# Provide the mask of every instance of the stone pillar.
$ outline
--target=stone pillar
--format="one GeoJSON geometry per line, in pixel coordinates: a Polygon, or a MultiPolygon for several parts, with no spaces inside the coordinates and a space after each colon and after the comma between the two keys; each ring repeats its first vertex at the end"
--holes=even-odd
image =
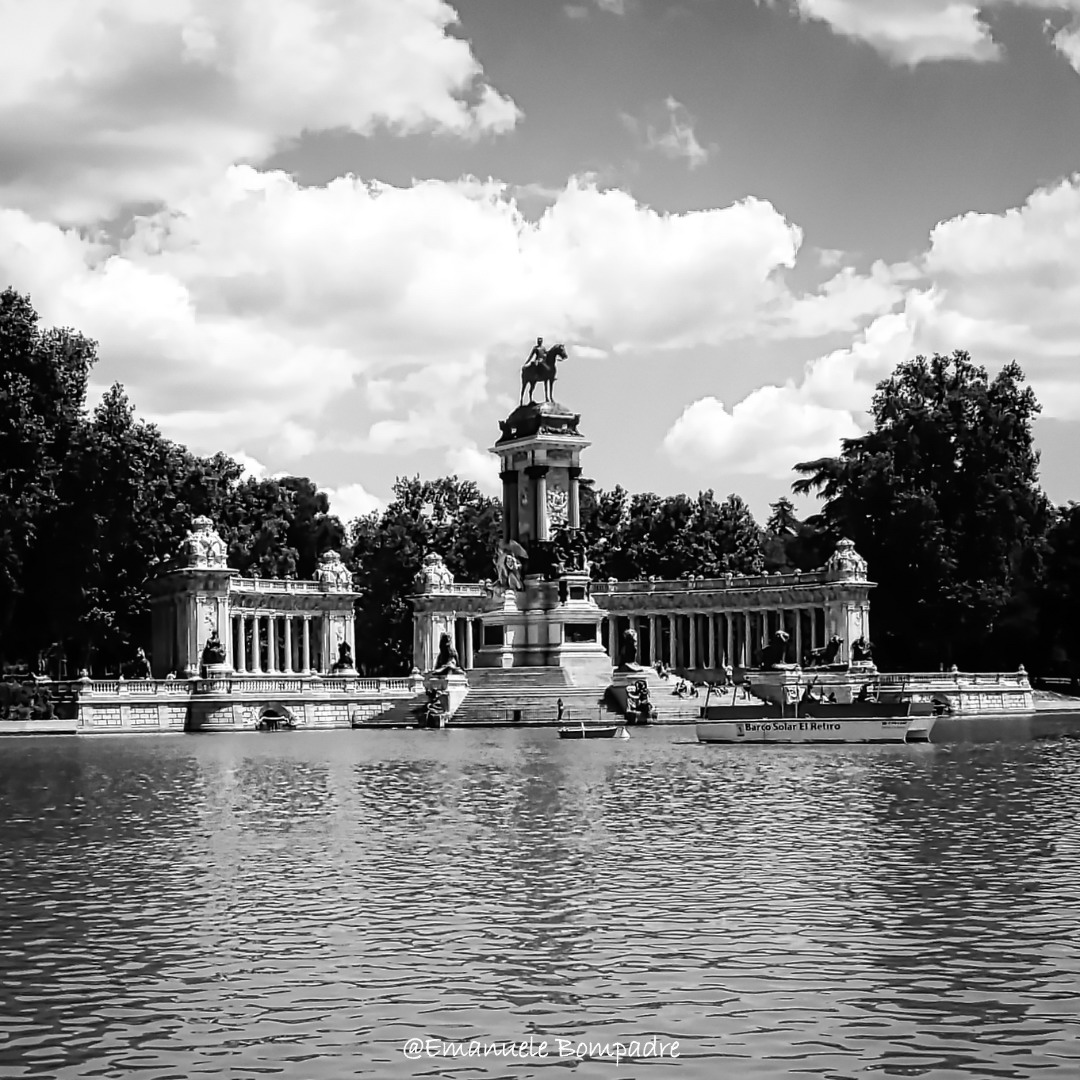
{"type": "Polygon", "coordinates": [[[311,616],[305,613],[303,617],[302,640],[302,670],[305,675],[311,675],[311,616]]]}
{"type": "Polygon", "coordinates": [[[795,662],[801,665],[803,659],[802,636],[803,610],[800,608],[795,608],[795,632],[794,636],[795,646],[795,662]]]}
{"type": "Polygon", "coordinates": [[[571,466],[567,470],[569,480],[568,515],[568,527],[573,528],[580,528],[580,496],[579,479],[583,469],[579,466],[571,466]]]}
{"type": "Polygon", "coordinates": [[[500,478],[503,483],[503,508],[502,535],[504,540],[516,539],[518,532],[518,491],[517,487],[518,473],[513,470],[507,470],[500,473],[500,478]]]}
{"type": "Polygon", "coordinates": [[[618,616],[610,613],[606,616],[607,638],[607,650],[609,657],[612,661],[617,663],[617,640],[618,616]]]}
{"type": "Polygon", "coordinates": [[[534,480],[535,526],[535,535],[538,540],[545,541],[550,540],[547,510],[547,494],[546,477],[549,466],[543,465],[528,467],[525,471],[528,476],[534,480]]]}
{"type": "Polygon", "coordinates": [[[714,668],[718,666],[716,659],[716,614],[711,612],[706,615],[707,621],[707,662],[705,666],[708,668],[714,668]]]}
{"type": "Polygon", "coordinates": [[[471,616],[467,616],[465,623],[465,642],[464,655],[462,659],[462,666],[467,669],[473,668],[474,659],[474,621],[471,616]]]}
{"type": "Polygon", "coordinates": [[[293,655],[292,621],[294,620],[290,613],[284,617],[284,664],[283,669],[286,674],[294,674],[293,655]]]}
{"type": "Polygon", "coordinates": [[[749,667],[752,659],[752,641],[751,637],[752,633],[751,619],[749,611],[742,611],[741,616],[743,634],[741,651],[741,663],[743,667],[749,667]]]}
{"type": "Polygon", "coordinates": [[[261,652],[260,615],[257,613],[252,616],[252,661],[251,670],[255,673],[262,673],[261,652]]]}
{"type": "Polygon", "coordinates": [[[649,623],[649,652],[648,661],[650,665],[655,665],[657,660],[661,658],[660,654],[659,643],[657,639],[659,626],[659,621],[658,616],[654,614],[648,615],[649,623]]]}
{"type": "Polygon", "coordinates": [[[693,669],[698,667],[697,644],[698,646],[697,631],[698,614],[695,612],[691,612],[688,617],[689,623],[689,645],[688,668],[693,669]]]}
{"type": "Polygon", "coordinates": [[[724,661],[725,665],[735,665],[734,616],[730,611],[725,613],[725,648],[724,661]]]}
{"type": "Polygon", "coordinates": [[[678,649],[677,616],[673,613],[669,613],[667,617],[669,633],[668,638],[668,658],[666,662],[669,667],[673,668],[677,665],[678,649]]]}

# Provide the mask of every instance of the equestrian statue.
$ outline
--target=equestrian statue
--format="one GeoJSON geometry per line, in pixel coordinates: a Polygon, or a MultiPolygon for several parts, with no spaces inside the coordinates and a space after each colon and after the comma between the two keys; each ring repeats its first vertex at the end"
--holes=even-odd
{"type": "Polygon", "coordinates": [[[539,337],[522,369],[522,381],[519,405],[523,405],[526,386],[529,390],[529,404],[534,403],[534,391],[537,383],[543,383],[545,391],[545,402],[553,401],[553,385],[556,378],[556,363],[567,358],[567,353],[564,344],[557,344],[545,350],[543,346],[543,338],[539,337]]]}

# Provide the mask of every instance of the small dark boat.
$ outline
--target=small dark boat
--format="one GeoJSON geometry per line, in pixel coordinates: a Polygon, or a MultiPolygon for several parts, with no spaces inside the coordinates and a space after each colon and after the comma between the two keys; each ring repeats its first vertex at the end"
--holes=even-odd
{"type": "Polygon", "coordinates": [[[558,727],[558,736],[562,739],[624,738],[628,738],[629,734],[622,725],[582,724],[558,727]]]}

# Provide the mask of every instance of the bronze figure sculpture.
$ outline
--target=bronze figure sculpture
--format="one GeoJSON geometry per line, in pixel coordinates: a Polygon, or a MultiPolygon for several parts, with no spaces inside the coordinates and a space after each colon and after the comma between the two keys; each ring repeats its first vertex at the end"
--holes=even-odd
{"type": "Polygon", "coordinates": [[[545,402],[552,402],[553,386],[556,377],[556,363],[567,358],[567,353],[563,344],[557,344],[545,351],[542,346],[543,338],[538,339],[521,371],[522,382],[519,405],[523,405],[526,385],[529,389],[529,404],[534,403],[534,391],[537,383],[543,383],[545,391],[545,402]]]}

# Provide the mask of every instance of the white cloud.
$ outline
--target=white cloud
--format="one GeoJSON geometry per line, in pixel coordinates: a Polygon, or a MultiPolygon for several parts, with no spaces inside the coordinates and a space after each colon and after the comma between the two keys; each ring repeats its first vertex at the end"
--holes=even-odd
{"type": "Polygon", "coordinates": [[[473,444],[468,444],[449,449],[445,456],[447,466],[451,473],[463,479],[475,481],[483,493],[491,495],[499,495],[502,489],[499,473],[498,459],[491,453],[480,449],[473,444]]]}
{"type": "Polygon", "coordinates": [[[1080,17],[1072,23],[1054,32],[1052,42],[1054,46],[1068,61],[1076,71],[1080,73],[1080,17]]]}
{"type": "Polygon", "coordinates": [[[336,515],[345,523],[373,512],[381,512],[388,506],[384,500],[369,492],[359,483],[352,483],[336,488],[327,488],[323,489],[328,498],[330,513],[336,515]]]}
{"type": "Polygon", "coordinates": [[[486,83],[468,44],[449,33],[457,13],[441,0],[275,0],[272,6],[253,0],[0,0],[0,88],[0,202],[60,221],[92,221],[127,203],[171,201],[216,178],[231,163],[260,160],[305,131],[340,129],[366,134],[381,125],[400,133],[434,130],[469,137],[510,129],[519,117],[516,106],[486,83]]]}
{"type": "MultiPolygon", "coordinates": [[[[823,22],[838,34],[865,42],[897,64],[914,66],[924,62],[958,59],[980,62],[998,59],[1002,51],[993,39],[985,15],[995,8],[1026,7],[1062,14],[1080,12],[1079,0],[785,0],[804,19],[823,22]]],[[[1080,71],[1080,29],[1060,30],[1054,37],[1054,45],[1080,71]]],[[[772,5],[777,0],[758,0],[772,5]]]]}
{"type": "Polygon", "coordinates": [[[268,474],[268,467],[257,459],[241,451],[238,451],[228,455],[243,468],[242,480],[250,479],[259,480],[266,478],[268,474]]]}
{"type": "Polygon", "coordinates": [[[664,441],[664,448],[675,462],[698,472],[721,470],[727,473],[757,473],[780,478],[788,476],[795,461],[837,452],[841,438],[859,435],[859,429],[849,413],[806,402],[795,387],[768,386],[756,391],[729,410],[716,397],[706,397],[692,403],[675,422],[664,441]]]}
{"type": "Polygon", "coordinates": [[[919,354],[968,350],[976,362],[994,370],[1014,359],[1019,361],[1049,417],[1080,421],[1080,389],[1075,361],[1080,354],[1080,180],[1079,176],[1033,193],[1023,205],[1000,214],[969,213],[939,224],[932,232],[927,250],[916,264],[889,268],[895,279],[909,283],[898,311],[881,315],[860,332],[850,347],[833,351],[809,363],[800,382],[758,388],[728,411],[712,396],[690,404],[668,433],[664,446],[679,464],[781,475],[795,462],[838,452],[840,438],[866,428],[873,388],[901,362],[919,354]]]}
{"type": "Polygon", "coordinates": [[[523,346],[540,331],[550,338],[587,348],[664,350],[732,340],[773,326],[789,294],[776,273],[794,263],[802,233],[767,203],[750,198],[730,206],[680,214],[660,214],[619,191],[572,179],[538,220],[527,221],[504,186],[492,181],[424,182],[403,189],[344,176],[323,187],[303,187],[284,174],[243,166],[230,169],[212,185],[134,223],[127,237],[112,246],[12,210],[0,211],[0,276],[32,296],[46,322],[76,326],[101,343],[97,380],[123,382],[146,415],[197,451],[262,449],[268,439],[294,457],[366,437],[368,449],[404,449],[418,435],[431,447],[457,446],[468,411],[486,398],[488,362],[516,371],[523,346]],[[349,429],[325,426],[321,417],[346,401],[356,405],[349,429]]]}
{"type": "Polygon", "coordinates": [[[701,145],[694,131],[694,118],[682,104],[671,96],[664,101],[665,121],[663,126],[650,122],[642,123],[627,114],[622,115],[623,123],[628,129],[642,137],[644,145],[647,149],[655,150],[672,159],[685,160],[691,170],[703,165],[709,158],[714,148],[707,148],[701,145]]]}

